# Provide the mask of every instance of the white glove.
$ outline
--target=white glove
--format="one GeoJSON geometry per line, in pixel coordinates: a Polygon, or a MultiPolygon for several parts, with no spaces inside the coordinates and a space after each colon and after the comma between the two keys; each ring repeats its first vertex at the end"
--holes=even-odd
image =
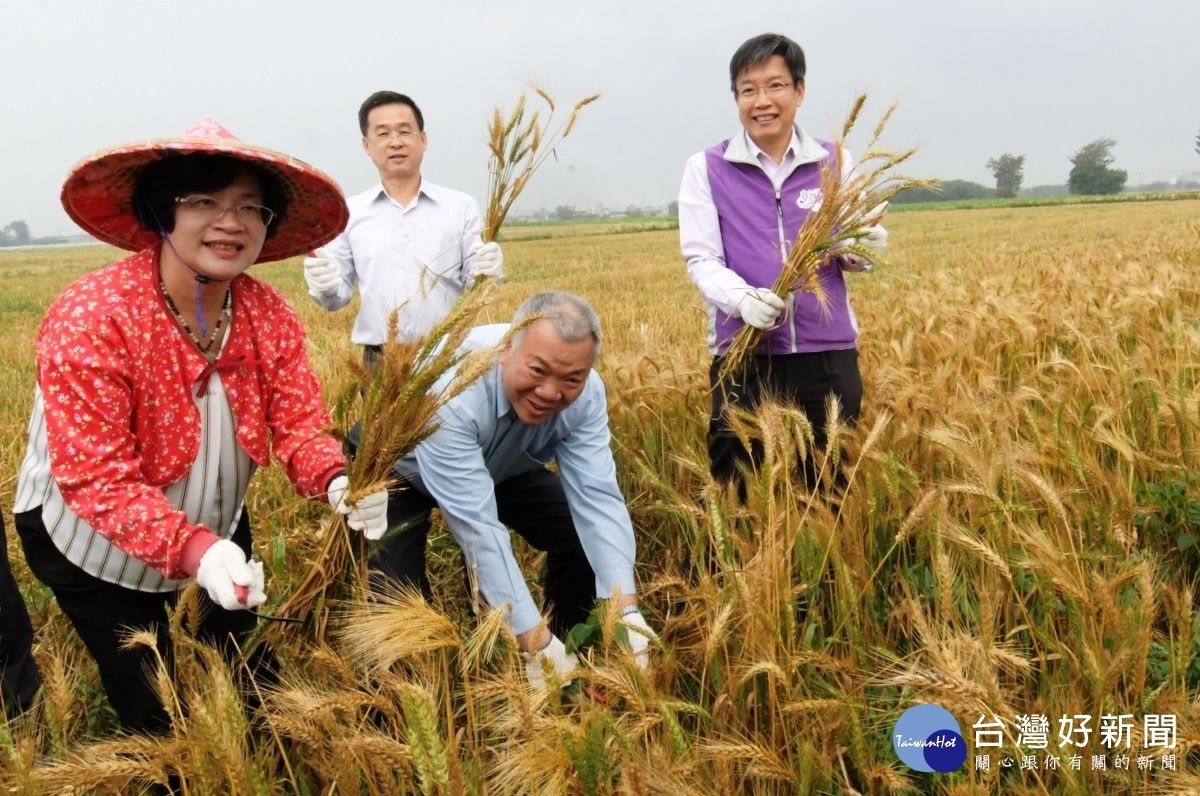
{"type": "Polygon", "coordinates": [[[849,252],[839,251],[853,245],[868,248],[880,253],[887,247],[888,235],[886,229],[880,226],[865,227],[856,238],[851,238],[839,241],[833,251],[841,253],[841,267],[843,271],[854,272],[872,272],[873,264],[868,260],[849,252]]]}
{"type": "Polygon", "coordinates": [[[388,528],[387,514],[388,500],[388,493],[385,489],[360,498],[352,508],[346,503],[349,486],[348,477],[340,474],[330,482],[327,494],[330,504],[334,511],[346,516],[348,525],[355,530],[361,531],[368,540],[375,541],[381,538],[388,528]]]}
{"type": "Polygon", "coordinates": [[[263,565],[256,561],[248,561],[242,549],[230,540],[223,539],[216,542],[201,556],[195,577],[196,583],[206,590],[212,600],[226,610],[240,610],[257,608],[265,601],[263,565]]]}
{"type": "Polygon", "coordinates": [[[305,279],[310,291],[317,295],[329,297],[336,296],[342,281],[337,266],[328,259],[315,257],[306,257],[303,262],[305,279]]]}
{"type": "Polygon", "coordinates": [[[580,665],[575,653],[568,653],[563,642],[552,634],[549,642],[545,647],[535,653],[523,652],[522,656],[525,661],[526,676],[533,687],[539,690],[546,690],[552,683],[561,686],[570,685],[570,673],[580,665]]]}
{"type": "Polygon", "coordinates": [[[503,261],[503,255],[499,244],[493,241],[477,247],[471,254],[471,264],[468,274],[470,278],[485,277],[483,276],[499,279],[504,276],[503,261]]]}
{"type": "Polygon", "coordinates": [[[885,228],[876,224],[875,226],[865,227],[856,239],[857,245],[877,251],[881,252],[886,249],[888,242],[888,234],[885,228]]]}
{"type": "Polygon", "coordinates": [[[769,329],[773,327],[786,305],[783,299],[770,290],[763,288],[746,290],[737,306],[737,311],[741,318],[749,325],[761,330],[769,329]]]}
{"type": "Polygon", "coordinates": [[[626,607],[627,614],[621,614],[620,623],[627,631],[628,644],[638,666],[644,670],[648,669],[650,657],[650,641],[657,641],[657,635],[648,625],[640,610],[635,608],[631,611],[626,607]]]}

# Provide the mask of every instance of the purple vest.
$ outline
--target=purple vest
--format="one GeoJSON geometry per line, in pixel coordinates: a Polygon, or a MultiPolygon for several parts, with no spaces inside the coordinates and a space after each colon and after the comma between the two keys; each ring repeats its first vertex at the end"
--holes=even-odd
{"type": "MultiPolygon", "coordinates": [[[[778,196],[769,177],[758,166],[727,161],[724,157],[728,139],[705,151],[710,190],[718,215],[726,265],[753,287],[772,288],[786,255],[812,207],[821,199],[821,163],[800,164],[785,180],[778,196]]],[[[791,295],[791,303],[778,327],[762,334],[756,353],[775,355],[855,348],[858,327],[850,306],[845,281],[836,260],[820,266],[819,276],[827,297],[823,308],[813,294],[799,290],[791,295]]],[[[716,310],[713,319],[717,352],[724,353],[736,332],[744,325],[741,320],[716,310]]],[[[831,142],[819,142],[831,156],[836,150],[831,142]]]]}

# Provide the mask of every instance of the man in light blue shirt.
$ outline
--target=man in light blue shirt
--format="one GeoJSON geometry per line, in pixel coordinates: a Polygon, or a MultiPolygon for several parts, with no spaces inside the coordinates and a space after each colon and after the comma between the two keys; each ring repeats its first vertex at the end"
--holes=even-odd
{"type": "Polygon", "coordinates": [[[630,517],[616,480],[603,382],[593,368],[601,342],[598,318],[585,300],[566,291],[532,295],[517,311],[512,325],[498,324],[473,329],[464,345],[473,350],[496,346],[496,365],[438,411],[436,432],[395,466],[410,488],[394,491],[389,504],[389,526],[406,525],[405,531],[385,538],[371,565],[375,572],[430,593],[424,562],[430,510],[439,506],[486,604],[507,609],[507,620],[530,664],[526,668],[534,685],[544,685],[544,665],[564,679],[576,663],[560,641],[573,625],[586,619],[597,598],[617,600],[636,660],[644,668],[648,662],[648,644],[653,635],[639,610],[634,582],[635,543],[630,517]],[[508,526],[548,556],[544,590],[549,618],[547,629],[513,554],[508,526]],[[557,462],[557,477],[546,465],[557,462]]]}

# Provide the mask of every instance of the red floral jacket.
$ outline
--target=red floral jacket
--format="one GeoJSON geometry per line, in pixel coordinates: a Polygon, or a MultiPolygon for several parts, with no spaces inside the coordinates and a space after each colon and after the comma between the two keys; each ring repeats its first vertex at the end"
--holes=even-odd
{"type": "Polygon", "coordinates": [[[185,476],[198,454],[200,417],[192,395],[217,371],[235,417],[237,441],[258,465],[267,466],[273,453],[298,491],[308,497],[322,496],[330,480],[346,467],[339,443],[327,433],[330,417],[306,355],[304,331],[291,305],[273,288],[243,273],[232,281],[232,324],[217,361],[210,364],[176,324],[159,287],[157,245],[86,276],[69,286],[51,305],[39,329],[37,379],[43,395],[52,476],[71,510],[119,548],[174,579],[187,576],[179,567],[181,551],[192,534],[202,529],[169,504],[161,489],[185,476]]]}

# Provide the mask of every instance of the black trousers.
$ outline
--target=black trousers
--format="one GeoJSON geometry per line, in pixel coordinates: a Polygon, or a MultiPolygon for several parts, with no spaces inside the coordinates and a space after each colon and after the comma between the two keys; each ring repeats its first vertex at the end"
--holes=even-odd
{"type": "MultiPolygon", "coordinates": [[[[547,553],[543,585],[545,601],[544,610],[549,616],[549,628],[562,639],[575,623],[584,622],[595,604],[595,575],[579,540],[561,484],[556,476],[546,469],[538,469],[512,477],[494,486],[499,521],[519,534],[534,548],[547,553]]],[[[404,525],[404,530],[387,536],[369,562],[373,581],[384,578],[402,586],[419,588],[429,599],[431,591],[426,569],[426,543],[430,525],[430,513],[437,503],[431,498],[412,488],[393,491],[389,498],[388,515],[389,528],[404,525]]]]}
{"type": "MultiPolygon", "coordinates": [[[[121,644],[129,631],[147,629],[156,632],[159,653],[165,661],[171,662],[167,608],[176,604],[178,592],[142,592],[109,583],[87,574],[61,554],[50,539],[39,508],[15,515],[16,525],[30,569],[50,590],[97,664],[104,689],[125,730],[137,732],[163,732],[169,728],[169,718],[148,677],[156,664],[153,653],[143,646],[124,650],[121,644]]],[[[238,659],[239,642],[255,628],[256,617],[245,611],[226,611],[211,601],[201,589],[201,620],[196,637],[219,648],[233,667],[238,659]]],[[[249,667],[260,681],[274,681],[278,671],[273,652],[265,644],[258,647],[249,667]]],[[[232,540],[250,555],[250,523],[244,508],[232,540]]]]}
{"type": "MultiPolygon", "coordinates": [[[[760,442],[754,441],[749,452],[731,431],[726,410],[727,405],[752,410],[768,397],[801,408],[812,425],[817,449],[822,449],[827,441],[827,399],[832,394],[840,400],[842,422],[853,424],[859,416],[862,399],[862,382],[855,348],[811,353],[751,357],[741,372],[723,384],[717,380],[724,357],[715,357],[709,370],[713,397],[708,436],[711,475],[720,482],[742,484],[739,466],[749,464],[756,468],[761,462],[763,454],[760,442]]],[[[802,476],[810,489],[817,485],[817,466],[811,455],[802,466],[802,476]]]]}
{"type": "Polygon", "coordinates": [[[6,714],[11,717],[23,712],[29,708],[40,685],[40,673],[32,655],[33,628],[24,602],[10,568],[7,549],[7,542],[2,516],[0,516],[0,693],[6,714]]]}

